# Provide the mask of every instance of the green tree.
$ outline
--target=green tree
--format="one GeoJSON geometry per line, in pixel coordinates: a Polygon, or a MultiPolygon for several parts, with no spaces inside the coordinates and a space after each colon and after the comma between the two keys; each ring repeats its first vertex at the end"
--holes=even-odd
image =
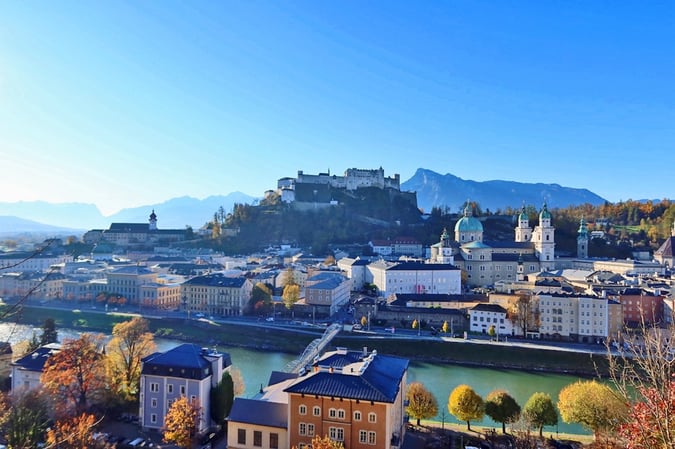
{"type": "Polygon", "coordinates": [[[558,408],[563,421],[570,423],[578,423],[593,432],[596,439],[601,432],[615,431],[624,422],[628,412],[626,404],[610,387],[593,380],[594,381],[579,381],[567,386],[560,391],[558,401],[558,408]]]}
{"type": "Polygon", "coordinates": [[[212,419],[219,424],[223,423],[230,412],[233,405],[234,397],[234,383],[232,377],[229,372],[225,371],[222,376],[220,381],[216,387],[211,390],[211,410],[210,410],[212,419]]]}
{"type": "Polygon", "coordinates": [[[40,347],[47,344],[54,343],[58,342],[58,333],[56,329],[56,324],[54,318],[47,318],[44,323],[43,326],[42,334],[40,338],[40,347]]]}
{"type": "Polygon", "coordinates": [[[494,325],[492,325],[488,328],[487,333],[491,338],[494,338],[496,335],[496,330],[494,325]]]}
{"type": "Polygon", "coordinates": [[[516,422],[519,418],[521,410],[520,406],[513,397],[503,390],[494,390],[487,395],[485,403],[485,413],[495,421],[502,424],[502,432],[506,434],[506,423],[511,423],[516,422]]]}
{"type": "Polygon", "coordinates": [[[556,425],[558,422],[558,415],[552,400],[548,394],[540,392],[535,392],[528,400],[523,408],[523,414],[526,421],[531,425],[539,429],[539,437],[543,437],[543,426],[548,425],[556,425]]]}
{"type": "Polygon", "coordinates": [[[419,427],[421,419],[428,419],[434,417],[438,412],[438,407],[437,400],[430,391],[426,389],[422,383],[418,382],[414,382],[409,385],[406,394],[406,399],[408,402],[408,406],[406,407],[406,411],[409,416],[417,420],[417,424],[419,427]]]}
{"type": "Polygon", "coordinates": [[[29,390],[27,392],[10,397],[4,405],[3,410],[6,411],[2,428],[4,435],[10,448],[29,448],[38,447],[38,443],[44,440],[44,436],[47,429],[49,420],[48,407],[46,399],[41,393],[35,390],[29,390]]]}
{"type": "Polygon", "coordinates": [[[472,388],[463,384],[456,387],[451,393],[448,400],[448,411],[459,420],[467,422],[467,429],[471,431],[470,424],[471,421],[480,420],[484,417],[484,404],[483,400],[472,388]]]}

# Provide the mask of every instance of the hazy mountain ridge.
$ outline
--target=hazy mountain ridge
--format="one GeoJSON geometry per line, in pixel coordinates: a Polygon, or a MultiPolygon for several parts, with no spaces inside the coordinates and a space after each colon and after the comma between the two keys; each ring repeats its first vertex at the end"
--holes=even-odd
{"type": "MultiPolygon", "coordinates": [[[[111,223],[147,223],[153,209],[157,215],[159,229],[183,229],[188,225],[197,229],[213,218],[214,213],[222,206],[227,214],[231,212],[235,203],[253,204],[260,199],[240,192],[233,192],[226,195],[214,195],[201,200],[187,196],[175,198],[156,204],[124,209],[113,215],[103,216],[95,205],[83,203],[50,203],[41,201],[6,203],[0,202],[0,233],[41,232],[63,232],[71,230],[107,229],[111,223]]],[[[401,184],[401,190],[416,192],[418,207],[428,213],[434,206],[449,207],[451,212],[459,212],[460,207],[467,199],[478,202],[483,210],[489,209],[493,212],[507,207],[518,208],[524,203],[538,208],[546,201],[550,209],[588,203],[595,206],[604,203],[605,199],[586,189],[564,187],[558,184],[532,183],[499,180],[481,181],[465,180],[451,174],[442,175],[427,169],[419,168],[411,178],[401,184]]]]}
{"type": "Polygon", "coordinates": [[[258,199],[240,192],[234,192],[227,195],[214,195],[201,200],[187,196],[175,198],[157,204],[124,209],[115,214],[104,217],[95,205],[83,203],[50,203],[42,201],[7,203],[0,202],[0,233],[24,232],[24,227],[30,228],[34,232],[47,232],[61,230],[62,228],[87,230],[92,229],[107,229],[113,222],[147,223],[153,209],[157,215],[158,229],[184,229],[188,224],[196,229],[211,219],[216,211],[222,206],[229,213],[235,203],[245,203],[250,204],[258,199]]]}
{"type": "Polygon", "coordinates": [[[550,208],[564,208],[569,206],[588,203],[594,205],[604,204],[605,199],[586,189],[564,187],[557,184],[533,183],[524,183],[512,181],[494,180],[479,182],[460,178],[451,174],[442,175],[427,169],[419,168],[411,178],[401,184],[401,190],[417,192],[417,201],[420,208],[428,212],[435,206],[443,207],[448,206],[452,212],[458,212],[460,207],[467,199],[478,203],[483,210],[489,209],[494,211],[508,207],[517,208],[524,204],[539,207],[545,200],[550,208]]]}

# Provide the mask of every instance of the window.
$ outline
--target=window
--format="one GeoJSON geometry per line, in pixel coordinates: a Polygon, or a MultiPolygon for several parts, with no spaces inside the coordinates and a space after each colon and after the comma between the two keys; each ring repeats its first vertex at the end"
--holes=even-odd
{"type": "Polygon", "coordinates": [[[246,429],[238,429],[237,438],[238,445],[239,444],[246,444],[246,429]]]}
{"type": "Polygon", "coordinates": [[[303,404],[299,406],[299,414],[302,415],[306,415],[307,413],[307,409],[306,405],[303,404]]]}
{"type": "Polygon", "coordinates": [[[344,441],[344,430],[343,428],[333,427],[329,427],[329,437],[331,440],[338,441],[344,441]]]}
{"type": "Polygon", "coordinates": [[[300,422],[302,423],[299,423],[299,435],[304,436],[307,434],[307,425],[308,424],[300,422]]]}
{"type": "Polygon", "coordinates": [[[360,430],[359,433],[359,442],[362,443],[366,443],[367,441],[367,431],[363,430],[360,430]]]}
{"type": "Polygon", "coordinates": [[[307,435],[310,436],[314,436],[315,431],[315,427],[314,424],[310,423],[308,424],[307,425],[307,435]]]}
{"type": "Polygon", "coordinates": [[[151,401],[151,407],[156,408],[157,406],[157,400],[156,398],[152,398],[151,401]]]}
{"type": "Polygon", "coordinates": [[[157,423],[157,414],[153,414],[155,413],[151,414],[150,419],[151,423],[157,423]]]}
{"type": "Polygon", "coordinates": [[[361,421],[362,417],[361,412],[359,411],[354,411],[354,421],[361,421]]]}
{"type": "Polygon", "coordinates": [[[329,417],[331,418],[335,418],[337,414],[337,413],[336,409],[332,408],[330,408],[329,411],[329,417]]]}
{"type": "Polygon", "coordinates": [[[376,443],[376,432],[372,431],[369,431],[368,434],[368,444],[373,445],[377,444],[376,443]]]}
{"type": "Polygon", "coordinates": [[[373,423],[377,422],[376,421],[376,414],[372,412],[368,414],[368,422],[373,423]]]}
{"type": "Polygon", "coordinates": [[[317,406],[314,406],[313,409],[313,415],[316,416],[320,416],[321,414],[321,408],[317,406]]]}
{"type": "Polygon", "coordinates": [[[345,419],[345,410],[343,409],[339,409],[338,412],[338,419],[345,419]]]}
{"type": "Polygon", "coordinates": [[[262,445],[262,432],[260,431],[254,431],[253,434],[253,445],[259,447],[263,446],[262,445]]]}
{"type": "Polygon", "coordinates": [[[169,394],[173,393],[173,384],[168,384],[167,387],[167,391],[169,394]]]}
{"type": "Polygon", "coordinates": [[[279,437],[278,433],[270,433],[269,440],[269,445],[270,449],[278,449],[279,445],[279,437]]]}
{"type": "Polygon", "coordinates": [[[186,386],[182,385],[180,387],[180,393],[181,395],[185,395],[185,387],[186,386]]]}
{"type": "Polygon", "coordinates": [[[150,384],[150,391],[153,392],[159,392],[159,384],[154,382],[150,384]]]}

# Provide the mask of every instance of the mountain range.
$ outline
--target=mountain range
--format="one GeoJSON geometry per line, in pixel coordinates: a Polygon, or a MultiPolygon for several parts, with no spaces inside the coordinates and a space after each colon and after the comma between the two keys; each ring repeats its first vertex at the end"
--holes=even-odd
{"type": "MultiPolygon", "coordinates": [[[[189,225],[196,229],[205,224],[222,205],[226,213],[231,211],[235,203],[253,204],[260,199],[240,192],[235,192],[225,195],[216,195],[201,199],[185,196],[176,198],[160,203],[124,209],[113,215],[103,216],[95,205],[83,203],[51,203],[42,201],[0,202],[0,235],[12,232],[36,232],[41,231],[62,234],[69,231],[76,236],[90,229],[107,229],[112,222],[147,223],[150,213],[154,210],[157,215],[158,229],[182,229],[189,225]]],[[[508,207],[519,208],[522,204],[533,205],[538,208],[546,201],[550,208],[563,207],[587,203],[595,205],[604,203],[605,199],[588,190],[565,187],[557,184],[527,183],[499,180],[480,182],[462,179],[451,174],[442,175],[427,169],[419,168],[411,178],[401,184],[401,191],[416,191],[418,207],[428,213],[434,206],[448,207],[451,212],[456,212],[467,199],[479,203],[482,209],[494,211],[508,207]]]]}

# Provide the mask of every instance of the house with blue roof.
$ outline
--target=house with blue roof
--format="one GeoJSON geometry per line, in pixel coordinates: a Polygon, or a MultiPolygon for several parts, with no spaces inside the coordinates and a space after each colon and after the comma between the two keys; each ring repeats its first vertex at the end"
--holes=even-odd
{"type": "Polygon", "coordinates": [[[164,352],[153,353],[142,360],[140,387],[139,423],[143,429],[159,431],[163,427],[166,414],[173,402],[183,396],[190,400],[197,400],[201,409],[198,432],[202,432],[210,428],[210,395],[211,389],[217,386],[221,379],[224,371],[231,367],[231,360],[229,354],[219,352],[193,344],[186,343],[164,352]]]}
{"type": "Polygon", "coordinates": [[[305,302],[307,305],[319,308],[318,312],[332,315],[337,312],[340,308],[349,302],[352,285],[351,280],[340,273],[324,271],[315,274],[307,278],[305,284],[305,302]]]}
{"type": "Polygon", "coordinates": [[[42,346],[17,360],[11,364],[11,389],[13,394],[17,394],[40,387],[42,383],[40,379],[46,363],[49,358],[60,351],[62,345],[58,343],[52,343],[42,346]]]}

